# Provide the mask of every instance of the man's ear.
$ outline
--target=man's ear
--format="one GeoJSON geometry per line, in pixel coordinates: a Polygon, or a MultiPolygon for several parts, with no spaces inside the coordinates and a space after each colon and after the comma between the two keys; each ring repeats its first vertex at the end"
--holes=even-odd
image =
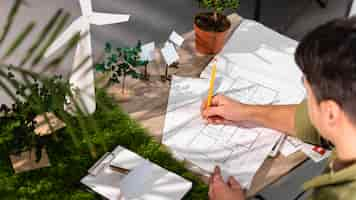
{"type": "Polygon", "coordinates": [[[331,100],[325,100],[320,103],[320,110],[322,115],[320,116],[322,117],[324,122],[330,127],[335,127],[340,122],[340,118],[342,115],[342,111],[340,107],[335,101],[331,100]]]}

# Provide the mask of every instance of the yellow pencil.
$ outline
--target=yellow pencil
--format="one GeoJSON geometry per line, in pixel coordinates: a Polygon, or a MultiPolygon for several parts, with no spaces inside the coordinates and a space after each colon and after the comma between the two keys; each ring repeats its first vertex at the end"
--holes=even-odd
{"type": "Polygon", "coordinates": [[[216,61],[214,61],[212,68],[210,83],[210,85],[208,95],[207,106],[206,108],[210,107],[212,102],[212,99],[214,95],[214,86],[216,74],[217,66],[216,61]]]}

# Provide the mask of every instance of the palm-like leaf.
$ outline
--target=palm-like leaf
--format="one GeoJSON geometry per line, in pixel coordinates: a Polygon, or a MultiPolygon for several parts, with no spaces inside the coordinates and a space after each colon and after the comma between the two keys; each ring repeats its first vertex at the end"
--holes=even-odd
{"type": "MultiPolygon", "coordinates": [[[[8,59],[22,46],[24,42],[34,30],[36,22],[29,22],[10,44],[8,48],[4,51],[4,55],[0,55],[0,89],[6,93],[12,100],[15,103],[11,111],[6,105],[1,105],[0,113],[0,117],[9,117],[16,120],[21,116],[27,118],[32,118],[36,115],[48,112],[53,112],[67,125],[66,132],[70,134],[74,144],[79,145],[80,143],[78,137],[73,130],[80,128],[83,135],[79,138],[84,138],[90,150],[92,156],[96,157],[95,145],[90,142],[90,131],[94,131],[96,126],[91,116],[84,116],[82,109],[76,105],[78,113],[74,124],[73,117],[64,111],[63,106],[65,100],[64,96],[72,97],[69,83],[57,77],[51,78],[44,77],[45,72],[60,66],[63,61],[77,44],[81,38],[79,33],[74,36],[59,55],[47,61],[43,61],[43,55],[49,47],[62,31],[70,18],[70,14],[59,8],[49,20],[47,24],[43,27],[32,44],[27,49],[24,53],[19,66],[10,65],[6,64],[8,59]],[[40,71],[36,73],[34,69],[38,68],[43,65],[40,71]],[[24,69],[26,64],[29,70],[24,69]]],[[[43,140],[35,135],[33,131],[34,127],[30,127],[26,125],[18,127],[22,130],[20,135],[14,135],[16,141],[13,145],[13,149],[18,150],[24,149],[23,145],[28,149],[32,147],[43,148],[43,140]]],[[[8,34],[16,22],[16,16],[21,7],[23,0],[16,0],[7,17],[4,29],[0,36],[0,45],[7,40],[8,34]]],[[[48,117],[44,116],[46,123],[52,131],[53,127],[49,121],[48,117]]],[[[89,61],[87,57],[76,69],[80,69],[82,65],[89,61]]],[[[0,132],[0,140],[3,137],[0,132]]]]}

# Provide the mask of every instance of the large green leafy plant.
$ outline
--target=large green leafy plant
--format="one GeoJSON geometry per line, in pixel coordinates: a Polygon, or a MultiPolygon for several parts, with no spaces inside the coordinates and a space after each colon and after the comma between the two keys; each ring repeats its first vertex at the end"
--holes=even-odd
{"type": "MultiPolygon", "coordinates": [[[[64,99],[65,96],[71,96],[68,82],[64,80],[59,76],[47,77],[42,75],[52,69],[58,67],[77,43],[80,39],[78,34],[72,38],[62,53],[50,60],[44,61],[43,58],[44,53],[65,26],[70,16],[61,9],[57,10],[44,27],[40,31],[35,39],[27,49],[22,58],[17,58],[21,61],[19,65],[13,65],[9,64],[8,60],[19,48],[29,36],[35,30],[37,23],[32,21],[25,25],[22,31],[16,35],[14,40],[9,42],[9,47],[3,47],[15,22],[19,10],[24,4],[24,0],[15,0],[11,9],[7,17],[7,20],[0,36],[0,45],[4,54],[0,56],[0,88],[13,102],[12,106],[7,105],[0,103],[0,146],[6,146],[7,153],[19,153],[34,148],[36,149],[37,157],[37,162],[41,157],[41,150],[46,144],[48,137],[39,137],[34,133],[35,125],[35,117],[46,112],[53,112],[62,117],[65,116],[63,109],[64,99]],[[41,65],[43,68],[37,73],[33,72],[41,65]],[[24,69],[28,66],[29,70],[24,69]]],[[[48,118],[45,116],[45,122],[51,127],[48,118]]]]}
{"type": "MultiPolygon", "coordinates": [[[[59,76],[55,76],[47,79],[42,79],[40,83],[36,78],[32,80],[28,86],[22,83],[17,83],[16,100],[11,107],[1,103],[0,110],[3,114],[1,118],[2,123],[0,126],[0,145],[6,145],[9,147],[10,153],[18,154],[24,151],[35,149],[36,151],[36,161],[40,161],[42,149],[46,143],[48,137],[44,137],[38,136],[35,132],[36,123],[35,118],[38,114],[49,112],[61,114],[63,115],[63,111],[61,110],[64,100],[64,96],[69,93],[69,84],[61,79],[63,78],[59,76]],[[10,135],[7,133],[14,133],[10,135]]],[[[10,70],[8,73],[8,81],[16,82],[15,76],[10,70]]]]}

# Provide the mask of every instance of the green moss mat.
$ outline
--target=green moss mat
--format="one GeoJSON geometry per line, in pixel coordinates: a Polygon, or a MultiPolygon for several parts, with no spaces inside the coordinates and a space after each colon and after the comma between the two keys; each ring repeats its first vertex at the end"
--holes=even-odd
{"type": "MultiPolygon", "coordinates": [[[[167,151],[150,137],[146,134],[146,130],[142,128],[119,108],[104,92],[99,90],[96,100],[100,103],[93,119],[95,123],[90,123],[94,126],[85,133],[79,133],[80,129],[72,131],[79,136],[74,140],[72,135],[66,133],[66,129],[61,130],[57,135],[57,138],[49,138],[46,146],[52,167],[51,167],[15,175],[11,167],[6,146],[0,147],[0,199],[8,200],[17,199],[15,200],[29,199],[34,200],[47,199],[59,199],[63,200],[72,199],[101,199],[98,195],[88,192],[84,186],[79,183],[80,179],[87,174],[87,170],[97,159],[89,156],[95,152],[98,158],[107,151],[113,150],[117,145],[121,145],[135,152],[167,169],[180,175],[193,182],[193,189],[186,195],[185,199],[195,199],[193,200],[207,199],[208,186],[184,168],[182,164],[173,159],[167,151]],[[92,143],[95,150],[89,151],[88,142],[92,143]],[[78,145],[74,145],[73,141],[77,141],[78,145]],[[86,134],[86,138],[81,136],[86,134]]],[[[80,123],[73,118],[73,124],[77,123],[79,128],[80,123]]]]}

